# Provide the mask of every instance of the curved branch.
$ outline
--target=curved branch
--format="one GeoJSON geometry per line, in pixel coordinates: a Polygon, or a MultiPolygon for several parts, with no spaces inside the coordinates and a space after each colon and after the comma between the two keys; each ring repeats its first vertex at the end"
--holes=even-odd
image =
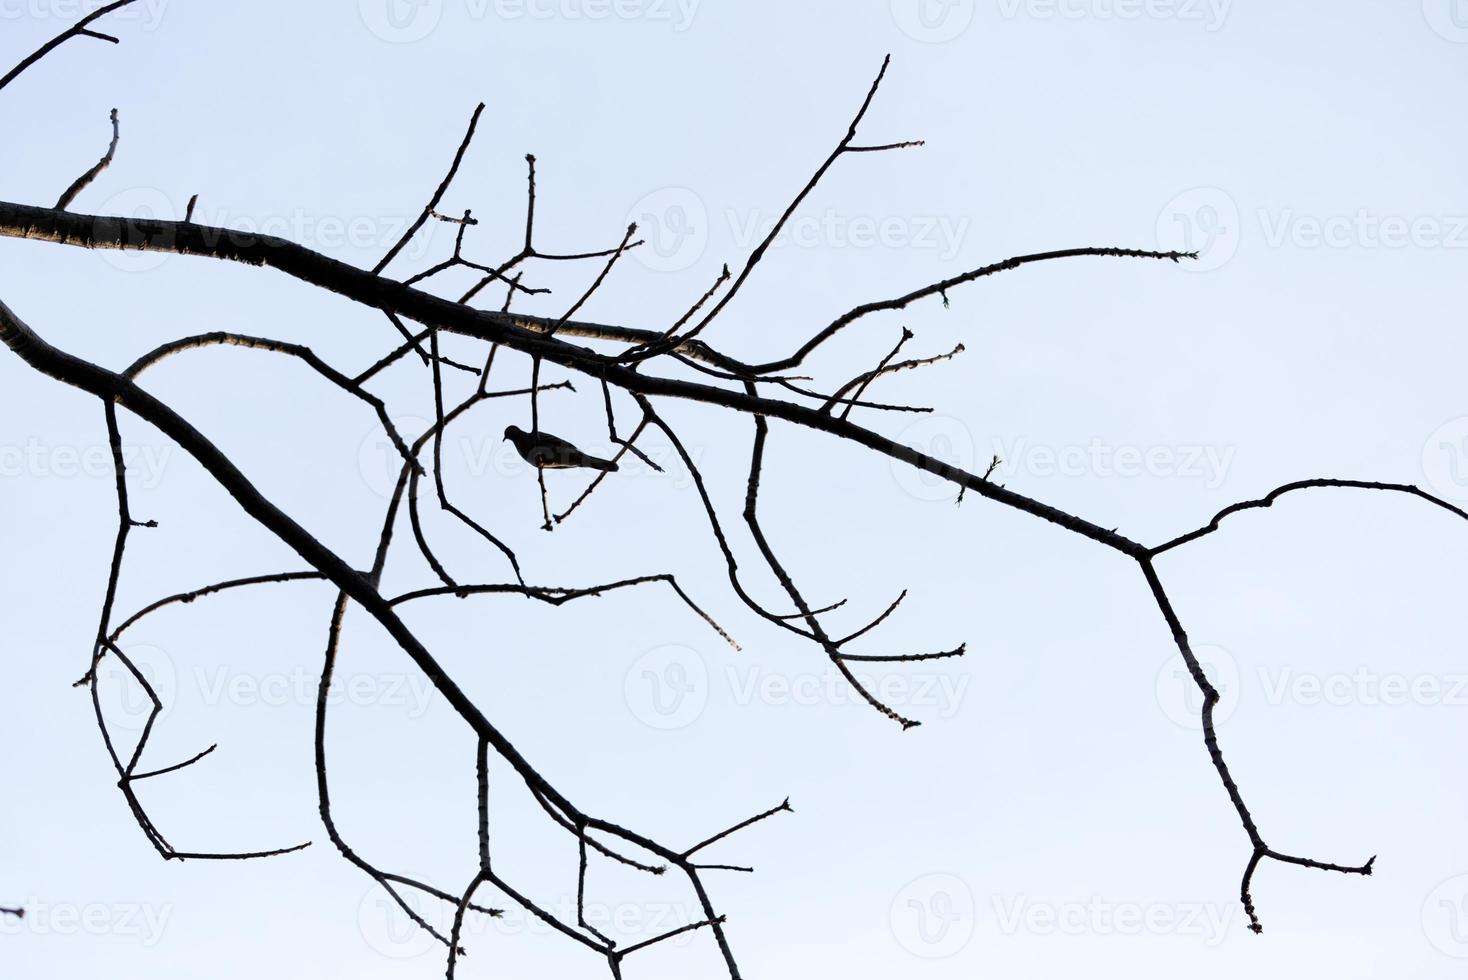
{"type": "MultiPolygon", "coordinates": [[[[550,783],[475,704],[379,592],[374,578],[356,570],[263,495],[221,450],[171,408],[127,378],[49,345],[0,301],[0,340],[36,371],[101,398],[108,407],[119,404],[153,426],[195,458],[211,476],[254,519],[342,590],[337,609],[343,611],[349,600],[361,606],[415,664],[454,711],[515,771],[528,788],[568,815],[577,826],[601,830],[660,857],[683,872],[703,908],[732,979],[740,974],[697,868],[672,849],[620,825],[586,814],[550,783]]],[[[320,700],[324,702],[330,674],[324,671],[320,700]]],[[[317,740],[324,738],[324,715],[318,722],[317,740]]],[[[494,879],[496,886],[514,896],[505,883],[494,879]]],[[[339,630],[340,611],[333,620],[339,630]]]]}
{"type": "Polygon", "coordinates": [[[684,604],[715,631],[726,642],[736,650],[741,649],[739,645],[708,613],[692,600],[673,575],[664,573],[633,578],[595,586],[575,588],[498,584],[459,585],[414,590],[388,599],[389,603],[395,606],[425,598],[451,596],[462,598],[474,595],[501,594],[516,594],[539,600],[553,606],[559,606],[575,599],[598,596],[614,591],[639,585],[662,582],[668,584],[684,604]]]}
{"type": "Polygon", "coordinates": [[[98,162],[74,181],[61,196],[55,205],[56,209],[63,210],[69,206],[76,196],[110,165],[114,157],[120,138],[118,111],[113,107],[110,116],[112,135],[108,148],[98,162]]]}
{"type": "Polygon", "coordinates": [[[139,358],[122,373],[124,377],[135,380],[142,372],[173,355],[207,346],[226,345],[279,353],[299,359],[328,381],[362,401],[374,410],[397,451],[404,460],[421,469],[391,420],[383,401],[331,366],[306,346],[259,337],[222,331],[217,331],[179,339],[162,345],[139,358]]]}
{"type": "Polygon", "coordinates": [[[1191,647],[1189,639],[1149,558],[1139,561],[1150,590],[1171,631],[1174,642],[1195,684],[1203,696],[1200,717],[1205,745],[1213,765],[1239,818],[1252,847],[1252,853],[1242,880],[1241,899],[1250,921],[1250,929],[1258,934],[1263,931],[1250,891],[1252,877],[1260,862],[1265,858],[1315,869],[1367,876],[1372,873],[1375,857],[1360,866],[1343,866],[1282,854],[1266,844],[1225,760],[1217,738],[1213,716],[1221,695],[1208,678],[1191,647]]]}
{"type": "Polygon", "coordinates": [[[254,585],[292,582],[297,581],[323,581],[325,577],[317,571],[298,571],[269,574],[229,580],[213,584],[187,592],[178,593],[160,599],[144,607],[117,626],[108,637],[109,642],[115,643],[125,631],[147,616],[172,604],[189,604],[200,598],[221,592],[254,585]]]}
{"type": "Polygon", "coordinates": [[[997,263],[990,264],[928,285],[891,299],[867,303],[856,307],[839,317],[786,358],[752,366],[751,373],[760,374],[788,370],[799,365],[816,349],[852,323],[873,313],[900,310],[921,299],[944,294],[950,289],[986,277],[1032,264],[1076,257],[1121,257],[1169,260],[1175,263],[1185,258],[1196,259],[1198,253],[1171,251],[1164,252],[1113,247],[1082,247],[1016,256],[997,263]]]}
{"type": "Polygon", "coordinates": [[[1414,485],[1343,479],[1310,479],[1283,485],[1261,498],[1236,503],[1221,510],[1208,525],[1173,539],[1150,550],[1148,556],[1156,556],[1212,533],[1218,529],[1222,521],[1233,514],[1253,509],[1269,508],[1281,497],[1294,491],[1316,488],[1350,488],[1402,493],[1418,497],[1467,521],[1468,511],[1424,491],[1414,485]]]}

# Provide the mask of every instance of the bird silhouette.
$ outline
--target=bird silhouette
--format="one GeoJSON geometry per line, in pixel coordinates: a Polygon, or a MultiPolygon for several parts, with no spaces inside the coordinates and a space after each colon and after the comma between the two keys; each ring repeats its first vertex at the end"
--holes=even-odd
{"type": "Polygon", "coordinates": [[[528,433],[516,426],[510,425],[504,430],[504,438],[512,442],[519,455],[529,463],[541,469],[585,468],[603,471],[615,471],[619,468],[615,462],[586,454],[570,443],[554,435],[541,431],[528,433]]]}

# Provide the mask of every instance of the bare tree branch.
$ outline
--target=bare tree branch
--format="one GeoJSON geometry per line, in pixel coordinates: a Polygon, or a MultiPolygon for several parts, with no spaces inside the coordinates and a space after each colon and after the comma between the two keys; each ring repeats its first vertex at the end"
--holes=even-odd
{"type": "Polygon", "coordinates": [[[375,275],[381,273],[393,259],[412,239],[434,212],[456,175],[472,139],[480,117],[485,107],[481,101],[476,107],[471,116],[466,133],[455,155],[447,173],[420,215],[412,224],[396,244],[392,246],[372,270],[375,275]]]}
{"type": "Polygon", "coordinates": [[[69,29],[56,36],[20,62],[0,79],[0,89],[4,89],[13,80],[60,45],[74,37],[85,36],[115,44],[121,43],[117,37],[91,30],[90,25],[99,19],[117,10],[136,2],[136,0],[116,0],[84,17],[69,29]]]}
{"type": "Polygon", "coordinates": [[[1300,490],[1318,488],[1341,488],[1362,489],[1405,494],[1418,497],[1463,519],[1468,520],[1468,512],[1413,485],[1338,479],[1313,479],[1294,482],[1275,489],[1262,498],[1233,504],[1219,512],[1208,525],[1173,539],[1152,549],[1150,555],[1157,556],[1217,531],[1223,520],[1234,514],[1253,509],[1270,508],[1281,496],[1300,490]]]}
{"type": "Polygon", "coordinates": [[[60,197],[54,207],[59,210],[65,210],[80,192],[84,189],[111,164],[117,148],[120,136],[118,112],[115,108],[111,110],[110,119],[112,130],[112,135],[108,148],[98,162],[74,181],[60,197]]]}
{"type": "MultiPolygon", "coordinates": [[[[862,400],[876,379],[949,360],[962,351],[897,361],[913,334],[909,328],[873,368],[843,383],[785,374],[857,321],[934,297],[989,276],[1056,259],[1106,257],[1179,261],[1196,253],[1083,246],[1016,256],[846,310],[784,357],[758,364],[727,356],[700,337],[731,305],[795,213],[841,156],[921,146],[921,141],[858,144],[856,137],[889,68],[887,59],[843,136],[735,274],[726,265],[715,282],[666,330],[574,320],[636,241],[634,224],[611,249],[543,253],[536,246],[537,160],[528,153],[524,234],[518,252],[496,262],[465,258],[466,235],[479,223],[468,208],[455,218],[439,210],[473,140],[485,104],[478,104],[445,175],[416,220],[371,270],[359,269],[285,240],[194,224],[195,195],[182,222],[75,214],[66,209],[111,163],[120,137],[115,109],[112,142],[99,162],[70,185],[52,209],[0,202],[0,235],[87,248],[132,249],[205,257],[271,268],[385,314],[403,342],[351,377],[300,344],[221,331],[165,343],[117,373],[50,345],[0,302],[0,341],[32,368],[101,401],[114,465],[118,518],[99,621],[85,675],[100,732],[127,806],[149,842],[164,859],[246,859],[282,855],[308,845],[224,854],[176,850],[137,796],[138,781],[179,774],[213,755],[216,745],[159,768],[139,768],[163,705],[153,685],[117,642],[126,631],[159,610],[230,590],[303,581],[328,581],[335,589],[316,703],[314,750],[320,818],[333,845],[447,951],[447,973],[454,977],[468,914],[499,915],[501,910],[474,902],[481,889],[494,892],[600,959],[617,978],[626,956],[677,936],[708,929],[731,979],[741,976],[723,925],[701,878],[705,871],[749,872],[747,865],[693,863],[694,854],[791,807],[787,800],[681,851],[581,808],[554,786],[460,688],[440,659],[400,617],[400,606],[430,597],[511,595],[555,605],[660,583],[734,648],[737,644],[671,573],[637,575],[579,588],[528,585],[516,554],[488,525],[453,503],[442,464],[445,433],[490,399],[525,398],[533,432],[540,432],[540,395],[572,383],[541,384],[542,365],[554,364],[599,383],[615,462],[630,454],[663,472],[636,443],[649,429],[663,433],[693,482],[735,597],[764,620],[817,646],[848,684],[875,710],[909,729],[920,723],[885,704],[851,671],[850,663],[911,664],[963,656],[967,646],[926,653],[848,653],[846,647],[892,621],[908,592],[857,625],[832,629],[847,601],[815,607],[778,556],[758,517],[771,419],[825,434],[949,481],[957,488],[1042,520],[1134,560],[1202,698],[1203,744],[1251,846],[1239,893],[1253,930],[1262,930],[1250,886],[1264,860],[1365,877],[1375,864],[1341,865],[1281,852],[1268,846],[1223,755],[1212,718],[1222,693],[1209,681],[1153,563],[1156,557],[1215,532],[1225,518],[1306,488],[1355,488],[1413,495],[1468,520],[1466,511],[1411,485],[1328,479],[1302,480],[1224,509],[1207,525],[1154,547],[990,481],[998,458],[981,474],[945,462],[850,421],[853,408],[912,413],[931,409],[862,400]],[[354,568],[262,494],[223,452],[174,410],[136,384],[138,374],[171,355],[222,344],[288,355],[373,409],[403,460],[366,570],[354,568]],[[391,871],[360,854],[340,833],[331,806],[327,751],[328,694],[342,652],[346,612],[359,606],[414,664],[474,735],[478,861],[466,885],[450,890],[391,871]],[[113,616],[129,535],[154,523],[131,515],[117,409],[126,409],[191,455],[244,511],[304,561],[307,569],[233,579],[157,599],[115,626],[113,616]],[[575,918],[564,922],[496,869],[491,854],[490,763],[506,765],[577,853],[575,918]],[[775,611],[748,590],[738,557],[694,456],[660,411],[661,398],[697,403],[752,422],[753,436],[742,517],[760,564],[796,612],[775,611]],[[587,889],[603,859],[656,876],[675,870],[699,903],[695,920],[622,949],[587,919],[587,889]],[[455,577],[437,556],[420,508],[421,477],[431,473],[438,507],[502,554],[514,571],[514,584],[455,577]],[[384,401],[363,386],[412,352],[429,368],[435,420],[409,443],[393,426],[384,401]],[[549,292],[523,283],[531,262],[606,260],[584,293],[557,318],[510,311],[511,301],[549,292]],[[113,656],[152,706],[131,749],[116,742],[102,710],[97,665],[113,656]],[[415,546],[441,584],[388,596],[380,588],[404,508],[415,546]],[[452,257],[397,282],[381,274],[431,219],[456,226],[452,257]],[[528,357],[530,381],[526,387],[492,392],[486,387],[497,356],[528,357]],[[476,284],[454,300],[436,294],[440,273],[462,266],[481,274],[476,284]],[[435,899],[454,912],[450,929],[435,927],[406,900],[409,890],[435,899]],[[444,335],[484,344],[482,369],[443,354],[444,335]],[[613,388],[642,413],[625,440],[618,435],[613,388]],[[455,404],[445,367],[474,376],[474,390],[455,404]],[[470,306],[479,293],[496,282],[506,289],[498,311],[470,306]],[[656,372],[657,366],[699,371],[700,382],[656,372]],[[569,340],[617,345],[605,352],[569,340]],[[418,459],[431,441],[431,469],[418,459]]],[[[117,41],[88,25],[135,0],[121,0],[101,8],[49,42],[0,79],[0,89],[71,36],[117,41]]],[[[576,511],[607,478],[601,471],[566,509],[553,517],[542,468],[535,469],[547,531],[576,511]]],[[[779,335],[808,336],[781,323],[779,335]]]]}

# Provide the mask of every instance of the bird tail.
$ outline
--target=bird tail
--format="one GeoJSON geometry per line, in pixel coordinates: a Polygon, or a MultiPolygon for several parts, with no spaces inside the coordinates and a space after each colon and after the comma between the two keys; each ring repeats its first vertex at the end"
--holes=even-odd
{"type": "Polygon", "coordinates": [[[584,455],[581,464],[586,467],[596,469],[605,472],[613,472],[618,470],[618,464],[613,461],[587,455],[584,455]]]}

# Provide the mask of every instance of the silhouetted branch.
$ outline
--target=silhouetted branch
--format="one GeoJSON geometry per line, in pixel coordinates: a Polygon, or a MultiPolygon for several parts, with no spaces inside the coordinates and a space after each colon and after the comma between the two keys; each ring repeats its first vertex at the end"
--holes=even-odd
{"type": "Polygon", "coordinates": [[[720,315],[738,293],[801,204],[815,188],[838,159],[847,152],[863,152],[919,146],[923,141],[910,141],[879,146],[853,147],[857,129],[870,107],[885,76],[891,60],[890,55],[884,58],[880,69],[859,109],[849,125],[846,134],[791,202],[747,259],[741,271],[719,301],[692,327],[680,336],[671,336],[652,344],[647,350],[627,360],[645,360],[674,349],[692,340],[720,315]]]}
{"type": "Polygon", "coordinates": [[[1269,508],[1281,497],[1289,493],[1305,489],[1322,488],[1344,488],[1372,490],[1407,494],[1418,497],[1463,519],[1468,520],[1468,512],[1413,485],[1354,480],[1330,479],[1312,479],[1289,483],[1274,490],[1262,498],[1233,504],[1219,512],[1208,525],[1173,539],[1152,549],[1149,554],[1156,556],[1210,534],[1217,530],[1223,520],[1234,514],[1253,509],[1269,508]]]}
{"type": "Polygon", "coordinates": [[[112,135],[108,148],[98,162],[74,181],[61,196],[55,205],[58,210],[65,210],[80,192],[111,164],[117,148],[120,136],[118,113],[114,107],[110,115],[112,135]]]}
{"type": "Polygon", "coordinates": [[[396,244],[395,243],[371,271],[375,274],[381,273],[418,232],[434,212],[456,175],[472,139],[480,117],[485,107],[481,101],[476,107],[471,117],[467,130],[446,174],[427,205],[396,244]]]}
{"type": "Polygon", "coordinates": [[[90,25],[99,19],[117,10],[136,2],[136,0],[116,0],[84,17],[70,28],[48,41],[33,53],[25,58],[0,79],[0,89],[4,89],[13,80],[57,47],[74,37],[84,36],[117,44],[121,41],[114,36],[91,30],[90,25]]]}
{"type": "Polygon", "coordinates": [[[781,812],[794,812],[788,798],[778,805],[755,815],[739,823],[704,840],[683,852],[683,857],[688,858],[697,852],[752,825],[781,812]]]}
{"type": "MultiPolygon", "coordinates": [[[[588,812],[557,789],[463,691],[438,658],[399,616],[401,605],[431,597],[511,594],[555,606],[646,584],[665,583],[683,604],[737,649],[729,634],[668,574],[644,575],[578,588],[527,585],[516,555],[489,527],[454,504],[443,471],[443,442],[449,429],[491,398],[525,398],[534,432],[540,432],[540,394],[572,383],[541,384],[541,367],[551,363],[601,384],[608,430],[619,462],[629,453],[663,472],[635,443],[651,427],[665,436],[693,482],[735,596],[764,620],[819,647],[848,685],[874,709],[908,729],[918,724],[875,697],[851,671],[849,663],[906,664],[962,656],[967,646],[927,653],[847,653],[844,648],[891,620],[907,593],[840,639],[827,625],[846,600],[814,607],[782,563],[760,523],[758,506],[771,418],[818,432],[946,480],[959,489],[1040,519],[1137,561],[1177,649],[1203,697],[1201,720],[1205,747],[1252,847],[1239,892],[1254,931],[1261,929],[1250,888],[1264,859],[1319,870],[1369,876],[1375,859],[1354,867],[1285,854],[1267,846],[1222,754],[1212,718],[1221,693],[1209,682],[1153,564],[1154,557],[1213,533],[1230,514],[1270,506],[1283,494],[1305,488],[1343,487],[1413,494],[1468,520],[1463,509],[1409,485],[1346,480],[1305,480],[1224,509],[1209,525],[1154,547],[990,481],[998,458],[981,474],[955,466],[850,421],[853,407],[912,413],[932,410],[862,400],[878,378],[948,360],[964,350],[898,362],[911,330],[869,370],[822,394],[834,381],[786,374],[854,322],[937,296],[947,305],[950,289],[1023,266],[1079,256],[1182,260],[1196,253],[1084,246],[1016,256],[847,310],[777,361],[750,363],[719,352],[700,336],[732,303],[795,213],[842,155],[916,147],[921,141],[858,144],[855,137],[889,68],[886,59],[844,135],[747,258],[736,277],[728,269],[666,330],[574,320],[635,242],[633,224],[613,248],[573,253],[542,252],[535,246],[536,158],[528,154],[524,235],[518,252],[498,262],[467,259],[463,253],[474,212],[451,218],[439,208],[474,138],[484,105],[476,107],[447,172],[417,219],[371,270],[359,269],[279,238],[239,234],[193,223],[194,197],[183,222],[73,214],[66,207],[112,161],[118,141],[117,115],[108,152],[49,209],[0,202],[0,235],[87,248],[139,249],[266,266],[385,314],[403,342],[351,378],[300,344],[224,332],[201,334],[162,345],[117,373],[51,346],[0,302],[0,341],[35,370],[100,399],[114,463],[118,517],[100,619],[85,675],[105,748],[117,772],[124,800],[149,841],[164,859],[246,859],[286,854],[305,846],[216,854],[175,850],[143,807],[134,788],[137,781],[177,774],[210,756],[216,746],[164,767],[140,771],[140,763],[163,706],[153,685],[117,642],[125,631],[156,611],[217,593],[259,585],[319,579],[336,589],[316,702],[314,748],[320,818],[335,848],[390,895],[407,916],[448,950],[448,975],[455,975],[466,915],[501,913],[473,901],[482,888],[493,891],[604,961],[616,978],[627,955],[688,932],[709,929],[731,979],[741,975],[701,876],[706,871],[749,872],[747,865],[692,863],[693,854],[790,807],[788,800],[681,851],[588,812]],[[242,346],[291,356],[374,410],[403,460],[366,570],[354,568],[263,495],[220,449],[135,381],[140,372],[174,354],[211,345],[242,346]],[[466,887],[452,891],[387,870],[362,855],[341,836],[332,811],[326,753],[328,695],[341,651],[344,616],[353,604],[362,609],[414,664],[474,736],[478,860],[466,887]],[[130,532],[154,524],[131,515],[117,416],[119,406],[151,425],[195,459],[249,516],[306,562],[307,570],[237,578],[159,599],[113,627],[113,612],[130,532]],[[490,760],[502,761],[577,850],[576,921],[563,921],[506,879],[490,860],[490,760]],[[742,517],[761,564],[796,609],[779,613],[753,597],[700,468],[654,400],[691,401],[752,422],[754,432],[742,517]],[[586,894],[595,858],[656,875],[676,870],[698,900],[697,920],[622,949],[587,920],[586,894]],[[517,582],[470,584],[455,577],[437,557],[420,511],[421,478],[431,472],[438,506],[505,556],[517,582]],[[384,401],[363,386],[412,352],[430,369],[435,420],[410,443],[394,429],[384,401]],[[548,292],[523,284],[529,262],[607,260],[584,293],[557,318],[510,311],[511,301],[548,292]],[[97,664],[114,656],[152,706],[130,752],[115,741],[102,711],[97,664]],[[381,274],[430,219],[456,226],[452,256],[398,283],[381,274]],[[380,588],[404,508],[417,549],[441,584],[388,596],[380,588]],[[500,351],[530,359],[529,387],[489,392],[488,377],[500,351]],[[451,929],[436,929],[405,900],[409,888],[454,909],[451,929]],[[481,275],[457,300],[430,293],[440,273],[463,266],[481,275]],[[440,350],[445,334],[485,345],[483,368],[449,358],[440,350]],[[642,415],[625,440],[618,435],[612,389],[632,398],[642,415]],[[449,396],[445,366],[476,377],[475,389],[456,404],[449,396]],[[495,282],[506,289],[498,312],[468,305],[495,282]],[[697,382],[653,373],[656,366],[690,366],[702,376],[697,382]],[[609,353],[569,340],[617,345],[609,353]],[[418,458],[431,440],[431,471],[418,458]]],[[[0,78],[0,88],[71,36],[114,39],[87,26],[133,0],[101,7],[0,78]]],[[[545,529],[567,518],[609,477],[600,472],[566,510],[552,518],[542,467],[536,466],[545,529]]]]}
{"type": "Polygon", "coordinates": [[[828,398],[823,408],[829,411],[834,404],[844,404],[848,407],[868,407],[892,410],[921,411],[930,413],[931,409],[909,409],[899,406],[889,406],[875,405],[859,401],[860,392],[876,378],[901,371],[916,369],[952,359],[965,351],[965,346],[960,343],[947,353],[924,358],[912,359],[894,363],[885,363],[876,370],[859,375],[846,383],[828,398]],[[850,399],[844,396],[854,388],[858,389],[858,394],[850,399]]]}

